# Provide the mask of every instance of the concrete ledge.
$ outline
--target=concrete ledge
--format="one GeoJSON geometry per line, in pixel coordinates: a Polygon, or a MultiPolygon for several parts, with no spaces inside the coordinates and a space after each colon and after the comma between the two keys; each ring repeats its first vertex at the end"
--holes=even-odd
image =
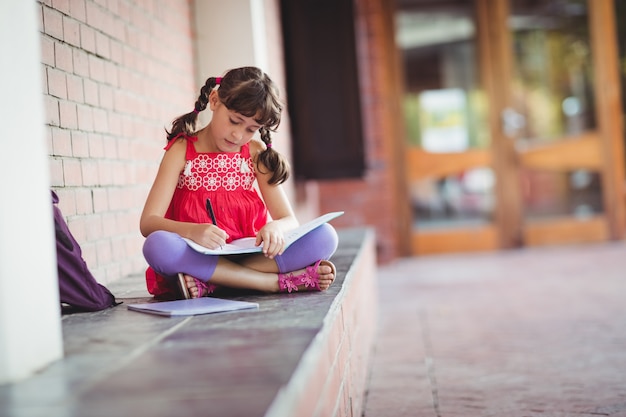
{"type": "Polygon", "coordinates": [[[165,416],[320,417],[361,415],[366,381],[367,366],[376,328],[377,301],[375,287],[376,266],[374,236],[370,229],[340,230],[340,247],[333,258],[338,270],[337,282],[326,292],[283,295],[263,295],[241,292],[229,294],[229,298],[254,301],[260,304],[259,310],[179,318],[166,318],[128,311],[125,304],[149,300],[141,276],[131,277],[109,287],[124,305],[100,312],[63,316],[65,357],[35,376],[17,384],[0,386],[0,416],[76,416],[165,416]]]}
{"type": "Polygon", "coordinates": [[[342,287],[329,309],[322,327],[303,356],[288,384],[282,388],[268,411],[267,416],[302,417],[361,416],[367,377],[368,364],[376,330],[378,307],[375,282],[376,274],[376,255],[373,234],[364,235],[361,247],[352,262],[344,278],[342,287]]]}

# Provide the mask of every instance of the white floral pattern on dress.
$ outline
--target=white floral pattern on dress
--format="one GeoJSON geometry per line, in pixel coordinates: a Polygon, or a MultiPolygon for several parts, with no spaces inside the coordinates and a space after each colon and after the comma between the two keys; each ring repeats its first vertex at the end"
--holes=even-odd
{"type": "Polygon", "coordinates": [[[202,183],[201,179],[197,174],[192,172],[192,174],[188,176],[185,177],[184,186],[190,190],[195,191],[199,189],[202,183]]]}
{"type": "Polygon", "coordinates": [[[228,157],[230,156],[226,154],[219,154],[213,159],[214,165],[213,163],[213,168],[216,172],[221,173],[227,172],[231,167],[232,165],[231,161],[232,157],[228,157]]]}
{"type": "Polygon", "coordinates": [[[193,166],[198,173],[205,173],[209,172],[209,168],[211,162],[208,155],[204,154],[199,154],[193,161],[193,166]]]}
{"type": "Polygon", "coordinates": [[[193,160],[187,161],[185,172],[180,173],[178,184],[179,189],[185,188],[192,191],[202,188],[208,191],[216,191],[220,189],[228,191],[233,191],[238,189],[249,190],[251,189],[256,178],[253,167],[253,163],[251,158],[242,158],[240,153],[232,154],[221,153],[216,155],[206,154],[198,154],[193,160]]]}
{"type": "Polygon", "coordinates": [[[240,179],[238,173],[230,172],[228,173],[222,177],[222,186],[228,191],[233,191],[240,187],[241,184],[240,179]]]}
{"type": "Polygon", "coordinates": [[[204,188],[209,191],[215,191],[219,188],[220,184],[220,178],[218,173],[212,172],[213,173],[208,173],[203,179],[203,188],[204,188]]]}

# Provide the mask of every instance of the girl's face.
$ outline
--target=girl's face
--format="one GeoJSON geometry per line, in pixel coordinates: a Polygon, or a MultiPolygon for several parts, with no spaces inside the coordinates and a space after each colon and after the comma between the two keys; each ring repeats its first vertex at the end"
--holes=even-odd
{"type": "Polygon", "coordinates": [[[210,96],[210,108],[213,112],[211,123],[211,129],[215,145],[220,152],[235,152],[239,151],[241,147],[250,141],[255,133],[262,127],[253,117],[248,117],[229,109],[220,101],[216,91],[213,91],[210,96]]]}

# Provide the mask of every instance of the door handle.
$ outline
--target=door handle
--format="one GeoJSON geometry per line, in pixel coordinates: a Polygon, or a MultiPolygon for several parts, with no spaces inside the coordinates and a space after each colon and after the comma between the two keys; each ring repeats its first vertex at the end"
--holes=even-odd
{"type": "Polygon", "coordinates": [[[523,114],[518,112],[511,107],[507,107],[501,112],[502,130],[504,134],[512,138],[516,137],[521,129],[523,129],[526,125],[526,118],[523,114]]]}

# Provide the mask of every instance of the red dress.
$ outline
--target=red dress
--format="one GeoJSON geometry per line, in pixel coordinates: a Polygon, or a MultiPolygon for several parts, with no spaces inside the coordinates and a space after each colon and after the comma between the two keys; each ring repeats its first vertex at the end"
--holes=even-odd
{"type": "MultiPolygon", "coordinates": [[[[254,164],[250,155],[249,143],[245,144],[239,152],[231,153],[216,152],[208,153],[198,153],[194,145],[198,137],[182,136],[187,140],[185,169],[180,173],[177,187],[165,217],[173,220],[197,223],[212,223],[206,207],[206,200],[210,199],[218,226],[229,235],[228,242],[245,237],[254,237],[260,229],[266,224],[268,216],[266,207],[253,185],[256,178],[254,164]]],[[[155,296],[174,295],[177,291],[176,287],[157,274],[149,267],[146,273],[147,290],[155,296]]],[[[176,139],[171,139],[165,148],[166,152],[173,145],[176,139]]]]}

